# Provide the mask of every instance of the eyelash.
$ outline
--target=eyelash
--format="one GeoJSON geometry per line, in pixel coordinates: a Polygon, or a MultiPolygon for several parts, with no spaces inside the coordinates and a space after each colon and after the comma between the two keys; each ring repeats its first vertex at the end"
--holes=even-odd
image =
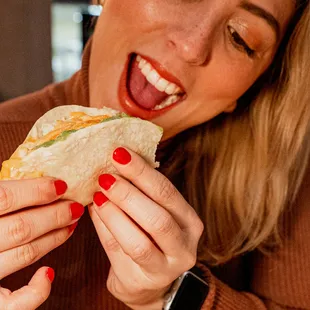
{"type": "Polygon", "coordinates": [[[228,26],[229,35],[230,35],[233,45],[238,49],[244,52],[249,56],[247,57],[253,58],[255,55],[255,50],[251,49],[247,44],[242,38],[237,31],[230,26],[228,26]]]}

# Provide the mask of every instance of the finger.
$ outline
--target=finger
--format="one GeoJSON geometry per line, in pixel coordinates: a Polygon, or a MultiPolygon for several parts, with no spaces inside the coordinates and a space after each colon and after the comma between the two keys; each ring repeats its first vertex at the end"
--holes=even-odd
{"type": "MultiPolygon", "coordinates": [[[[126,255],[127,255],[137,264],[143,268],[151,271],[155,269],[158,271],[163,265],[167,263],[164,255],[153,243],[133,222],[129,217],[112,202],[108,202],[101,208],[96,207],[95,210],[98,215],[108,230],[118,243],[126,255]]],[[[106,248],[114,246],[113,241],[110,236],[108,243],[104,243],[106,248]]]]}
{"type": "Polygon", "coordinates": [[[147,197],[129,182],[118,176],[103,175],[98,179],[103,192],[113,203],[121,208],[125,212],[154,239],[156,243],[165,254],[172,257],[176,256],[186,248],[186,236],[169,212],[147,197]],[[112,186],[108,189],[107,184],[111,184],[111,182],[114,182],[112,186]]]}
{"type": "Polygon", "coordinates": [[[81,204],[67,201],[60,201],[50,205],[44,206],[10,215],[0,218],[0,252],[25,244],[51,231],[68,226],[80,218],[83,214],[85,209],[81,204]]]}
{"type": "Polygon", "coordinates": [[[162,174],[158,171],[154,169],[143,159],[135,153],[128,149],[122,148],[117,148],[113,154],[113,164],[120,174],[130,181],[155,202],[167,209],[183,230],[197,224],[195,220],[199,220],[194,210],[189,205],[172,183],[162,174]],[[126,161],[122,159],[126,157],[126,161]]]}
{"type": "Polygon", "coordinates": [[[54,272],[52,268],[43,267],[38,270],[32,278],[28,285],[23,287],[16,291],[11,294],[8,300],[9,306],[8,304],[7,309],[18,310],[22,309],[29,310],[37,309],[41,305],[45,302],[50,294],[51,290],[51,286],[54,276],[54,272]]]}
{"type": "MultiPolygon", "coordinates": [[[[118,274],[121,278],[128,273],[128,269],[133,263],[132,259],[127,255],[125,254],[120,245],[111,233],[107,228],[98,215],[95,210],[96,207],[93,205],[88,206],[89,213],[91,218],[102,245],[108,257],[111,264],[111,270],[116,270],[115,274],[118,274]]],[[[133,268],[131,266],[131,271],[133,271],[133,268]]]]}
{"type": "Polygon", "coordinates": [[[71,226],[54,231],[47,234],[29,243],[10,250],[4,252],[0,254],[0,279],[1,279],[23,268],[32,264],[48,253],[62,244],[71,236],[75,227],[76,223],[71,226]]]}
{"type": "Polygon", "coordinates": [[[48,204],[60,198],[60,196],[64,194],[67,189],[66,183],[62,181],[49,178],[38,178],[36,179],[21,180],[5,181],[0,181],[0,215],[7,214],[15,211],[21,209],[31,206],[37,206],[41,205],[48,204]]]}

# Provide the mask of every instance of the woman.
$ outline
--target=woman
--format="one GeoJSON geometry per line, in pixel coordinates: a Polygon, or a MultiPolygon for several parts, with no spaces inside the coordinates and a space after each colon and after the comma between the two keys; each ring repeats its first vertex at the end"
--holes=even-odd
{"type": "Polygon", "coordinates": [[[310,309],[310,244],[307,171],[309,152],[307,141],[310,112],[309,101],[309,38],[310,14],[308,1],[281,0],[231,1],[210,1],[106,0],[93,37],[84,54],[82,69],[68,81],[48,87],[37,93],[0,105],[0,160],[6,159],[23,139],[35,120],[48,110],[58,105],[77,104],[96,107],[107,106],[148,119],[163,127],[165,136],[158,155],[162,163],[161,173],[148,167],[142,159],[129,150],[118,148],[112,155],[120,176],[103,175],[98,179],[103,191],[94,194],[94,205],[89,208],[90,217],[84,216],[82,206],[60,199],[67,187],[64,182],[47,178],[0,183],[0,224],[2,237],[0,243],[1,309],[34,309],[48,299],[40,309],[161,309],[166,295],[175,279],[195,265],[202,271],[201,278],[208,284],[208,292],[201,309],[310,309]],[[42,265],[53,266],[57,273],[49,299],[54,270],[46,267],[34,272],[42,265]],[[35,273],[29,285],[19,288],[35,273]],[[79,228],[75,231],[77,220],[81,218],[79,228]]]}

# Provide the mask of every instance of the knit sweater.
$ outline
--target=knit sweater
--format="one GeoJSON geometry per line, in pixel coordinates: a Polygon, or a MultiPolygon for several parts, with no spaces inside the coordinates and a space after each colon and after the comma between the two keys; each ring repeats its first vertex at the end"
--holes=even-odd
{"type": "MultiPolygon", "coordinates": [[[[308,171],[297,198],[292,208],[286,212],[281,226],[283,234],[283,245],[268,255],[255,251],[233,260],[222,266],[213,268],[200,264],[210,285],[210,291],[202,309],[228,310],[299,309],[310,309],[310,179],[308,171]]],[[[44,265],[53,267],[57,271],[50,298],[38,309],[51,310],[95,310],[99,309],[110,310],[123,310],[128,308],[109,293],[106,287],[106,282],[110,265],[88,214],[85,214],[80,221],[78,227],[71,238],[63,245],[53,251],[32,265],[0,281],[1,286],[14,290],[19,288],[26,284],[37,269],[44,265]]],[[[46,112],[57,106],[71,104],[89,106],[88,70],[91,47],[91,42],[84,52],[82,68],[70,79],[62,83],[50,85],[40,91],[0,104],[0,163],[11,155],[18,145],[22,142],[36,120],[46,112]]]]}

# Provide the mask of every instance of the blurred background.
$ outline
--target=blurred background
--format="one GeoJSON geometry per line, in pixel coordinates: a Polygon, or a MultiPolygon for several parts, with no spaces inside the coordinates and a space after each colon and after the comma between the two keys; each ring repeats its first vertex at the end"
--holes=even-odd
{"type": "Polygon", "coordinates": [[[0,102],[15,97],[38,90],[51,82],[59,82],[68,78],[80,68],[83,49],[93,31],[92,20],[101,13],[101,6],[91,4],[92,0],[12,0],[6,1],[0,0],[0,102]]]}

